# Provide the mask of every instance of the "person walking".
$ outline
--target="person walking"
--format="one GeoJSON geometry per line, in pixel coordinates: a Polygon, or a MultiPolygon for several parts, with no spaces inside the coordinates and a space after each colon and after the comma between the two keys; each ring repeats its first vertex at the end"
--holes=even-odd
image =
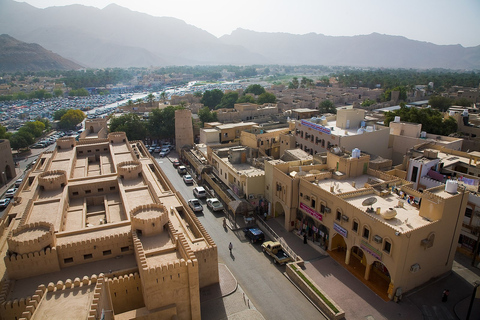
{"type": "Polygon", "coordinates": [[[230,242],[228,247],[231,255],[232,252],[233,246],[231,242],[230,242]]]}
{"type": "Polygon", "coordinates": [[[450,290],[446,289],[443,291],[442,298],[442,302],[447,302],[449,293],[449,291],[450,290]]]}

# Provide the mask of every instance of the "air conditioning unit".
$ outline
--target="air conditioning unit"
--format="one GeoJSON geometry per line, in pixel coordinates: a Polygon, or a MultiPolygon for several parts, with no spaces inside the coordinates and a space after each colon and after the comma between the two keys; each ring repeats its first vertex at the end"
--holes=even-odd
{"type": "Polygon", "coordinates": [[[349,217],[345,215],[342,215],[342,219],[345,221],[349,221],[349,217]]]}
{"type": "Polygon", "coordinates": [[[380,235],[375,235],[373,239],[376,243],[382,243],[382,239],[383,241],[382,237],[378,236],[380,235]]]}
{"type": "Polygon", "coordinates": [[[325,207],[324,212],[327,213],[331,213],[331,209],[329,207],[325,207]]]}

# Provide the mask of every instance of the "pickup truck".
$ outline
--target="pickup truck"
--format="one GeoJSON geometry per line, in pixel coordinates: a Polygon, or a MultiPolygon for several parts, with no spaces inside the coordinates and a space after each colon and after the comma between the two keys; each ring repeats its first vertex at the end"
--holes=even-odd
{"type": "Polygon", "coordinates": [[[269,241],[262,243],[262,251],[273,257],[273,263],[278,264],[282,265],[288,262],[293,261],[293,259],[284,252],[279,242],[269,241]]]}

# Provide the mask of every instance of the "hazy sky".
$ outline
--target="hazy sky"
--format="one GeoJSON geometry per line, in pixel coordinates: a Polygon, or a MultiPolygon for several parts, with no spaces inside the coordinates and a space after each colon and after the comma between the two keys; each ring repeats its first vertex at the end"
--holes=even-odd
{"type": "Polygon", "coordinates": [[[147,13],[154,16],[163,16],[174,17],[205,30],[218,37],[227,34],[238,28],[264,32],[284,32],[296,34],[304,34],[312,32],[335,36],[350,36],[375,32],[384,34],[405,36],[410,39],[431,42],[437,44],[460,44],[467,47],[480,45],[480,0],[295,0],[242,0],[238,1],[224,0],[66,0],[26,0],[25,2],[39,8],[54,6],[62,6],[74,3],[103,8],[109,4],[114,3],[132,10],[147,13]]]}

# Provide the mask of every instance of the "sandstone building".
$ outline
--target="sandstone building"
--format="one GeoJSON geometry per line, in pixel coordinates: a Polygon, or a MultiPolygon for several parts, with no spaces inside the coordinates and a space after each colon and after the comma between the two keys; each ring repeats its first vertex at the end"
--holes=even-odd
{"type": "Polygon", "coordinates": [[[171,185],[156,162],[150,155],[141,142],[129,141],[124,133],[110,133],[103,138],[92,138],[96,126],[87,123],[86,128],[90,135],[76,142],[72,136],[59,139],[55,150],[41,155],[16,194],[15,203],[0,222],[2,247],[0,310],[0,319],[52,319],[61,314],[70,319],[149,319],[200,319],[200,288],[219,282],[217,247],[179,193],[171,185]]]}

